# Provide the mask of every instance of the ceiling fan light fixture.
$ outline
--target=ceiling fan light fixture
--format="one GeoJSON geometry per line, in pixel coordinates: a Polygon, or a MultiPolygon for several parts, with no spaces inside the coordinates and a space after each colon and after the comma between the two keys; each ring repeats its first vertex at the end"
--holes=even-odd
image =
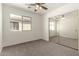
{"type": "Polygon", "coordinates": [[[39,5],[36,5],[35,8],[37,11],[39,7],[39,5]]]}
{"type": "Polygon", "coordinates": [[[46,4],[44,3],[31,3],[33,4],[30,4],[29,3],[28,8],[32,8],[33,7],[34,8],[34,12],[43,12],[41,11],[49,9],[42,4],[46,4]]]}

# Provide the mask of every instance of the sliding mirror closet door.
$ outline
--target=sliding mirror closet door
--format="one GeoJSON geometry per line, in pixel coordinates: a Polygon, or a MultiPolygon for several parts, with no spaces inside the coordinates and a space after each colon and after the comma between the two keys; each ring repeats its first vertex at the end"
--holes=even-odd
{"type": "Polygon", "coordinates": [[[78,48],[78,11],[72,11],[74,12],[70,12],[66,14],[64,14],[64,17],[60,18],[58,24],[57,29],[58,27],[59,39],[58,37],[59,43],[58,41],[59,44],[70,48],[75,49],[77,50],[78,48]]]}
{"type": "Polygon", "coordinates": [[[77,51],[78,47],[78,11],[76,10],[77,11],[70,12],[63,15],[60,15],[58,18],[58,16],[55,18],[50,18],[49,21],[49,35],[50,41],[56,44],[64,46],[69,48],[76,49],[77,51]]]}

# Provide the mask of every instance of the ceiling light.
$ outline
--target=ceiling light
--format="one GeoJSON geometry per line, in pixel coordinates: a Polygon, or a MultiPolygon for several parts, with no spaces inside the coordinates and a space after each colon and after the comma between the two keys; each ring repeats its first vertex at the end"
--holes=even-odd
{"type": "Polygon", "coordinates": [[[36,11],[39,7],[39,5],[36,5],[35,7],[36,11]]]}
{"type": "Polygon", "coordinates": [[[42,7],[39,7],[39,9],[42,9],[42,7]]]}

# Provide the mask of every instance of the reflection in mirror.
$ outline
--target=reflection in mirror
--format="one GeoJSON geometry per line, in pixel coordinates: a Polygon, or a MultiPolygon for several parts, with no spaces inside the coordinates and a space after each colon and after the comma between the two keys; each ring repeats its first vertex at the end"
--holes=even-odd
{"type": "Polygon", "coordinates": [[[77,24],[78,20],[78,11],[76,10],[77,11],[70,12],[60,16],[57,16],[57,19],[55,15],[55,19],[53,16],[53,18],[49,18],[49,38],[51,42],[52,40],[52,42],[63,46],[77,50],[78,48],[78,22],[77,24]]]}

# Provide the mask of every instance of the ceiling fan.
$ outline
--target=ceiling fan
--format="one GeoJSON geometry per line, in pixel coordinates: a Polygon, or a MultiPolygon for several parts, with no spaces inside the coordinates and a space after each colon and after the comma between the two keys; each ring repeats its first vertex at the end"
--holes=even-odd
{"type": "MultiPolygon", "coordinates": [[[[37,11],[40,9],[42,9],[47,10],[48,8],[43,5],[46,3],[31,3],[33,4],[28,4],[28,8],[30,8],[35,7],[34,11],[36,12],[37,11]]],[[[27,5],[27,4],[26,3],[26,5],[27,5]]]]}

